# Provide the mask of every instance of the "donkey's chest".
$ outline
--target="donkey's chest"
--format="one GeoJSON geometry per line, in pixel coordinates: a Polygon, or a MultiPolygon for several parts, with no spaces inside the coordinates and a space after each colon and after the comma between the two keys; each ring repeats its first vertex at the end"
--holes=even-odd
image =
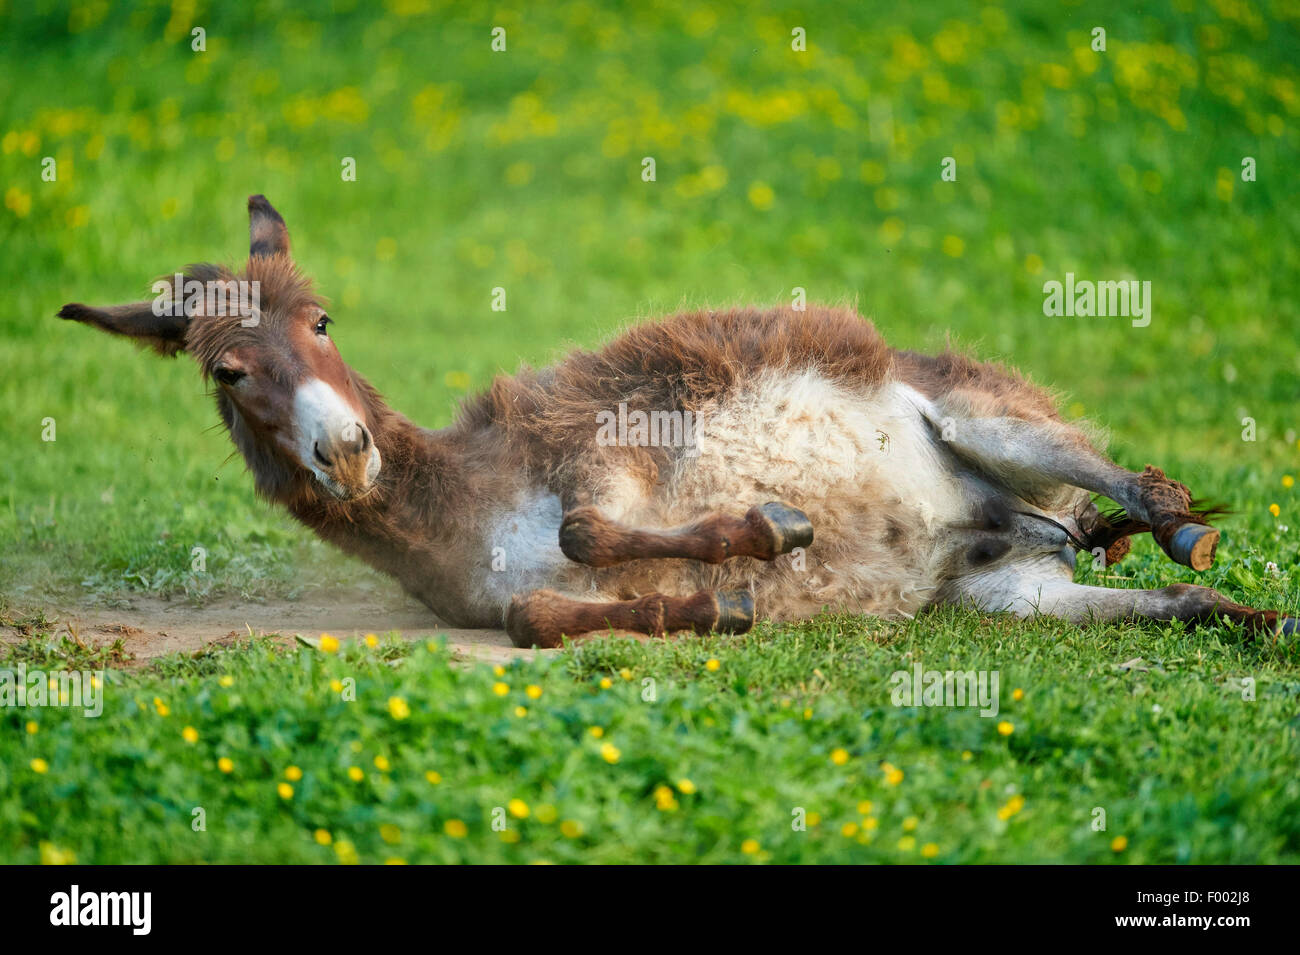
{"type": "Polygon", "coordinates": [[[559,546],[559,529],[564,515],[559,496],[543,490],[533,490],[505,503],[487,518],[480,547],[482,556],[477,562],[476,600],[494,606],[505,607],[514,595],[537,589],[559,587],[570,578],[580,576],[583,569],[566,558],[559,546]]]}

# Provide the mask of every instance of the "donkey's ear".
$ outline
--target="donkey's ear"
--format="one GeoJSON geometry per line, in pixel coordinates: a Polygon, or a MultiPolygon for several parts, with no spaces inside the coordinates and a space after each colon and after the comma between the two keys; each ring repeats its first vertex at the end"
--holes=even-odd
{"type": "Polygon", "coordinates": [[[263,195],[254,195],[249,197],[248,204],[250,219],[250,256],[270,256],[276,254],[288,254],[290,250],[289,236],[284,220],[263,195]]]}
{"type": "Polygon", "coordinates": [[[125,336],[166,356],[173,356],[184,349],[187,320],[185,315],[155,314],[155,301],[101,308],[95,308],[80,304],[66,304],[58,313],[58,317],[85,323],[115,334],[125,336]]]}

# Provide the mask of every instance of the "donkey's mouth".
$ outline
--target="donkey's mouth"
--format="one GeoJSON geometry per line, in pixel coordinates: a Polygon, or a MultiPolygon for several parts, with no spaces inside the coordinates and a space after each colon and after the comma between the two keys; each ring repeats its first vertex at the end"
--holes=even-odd
{"type": "Polygon", "coordinates": [[[337,500],[347,501],[356,500],[366,496],[374,489],[381,466],[381,459],[378,450],[372,443],[366,454],[331,460],[320,454],[319,450],[313,449],[313,463],[309,469],[317,484],[337,500]]]}

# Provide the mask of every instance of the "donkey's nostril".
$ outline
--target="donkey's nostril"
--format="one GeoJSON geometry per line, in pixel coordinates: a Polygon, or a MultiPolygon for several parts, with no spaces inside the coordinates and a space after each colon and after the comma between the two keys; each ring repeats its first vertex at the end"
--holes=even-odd
{"type": "Polygon", "coordinates": [[[369,450],[371,442],[371,437],[366,427],[359,422],[357,426],[359,428],[361,437],[361,444],[360,449],[363,453],[369,450]]]}
{"type": "Polygon", "coordinates": [[[321,454],[318,443],[314,443],[313,448],[313,454],[316,461],[323,466],[330,469],[333,466],[331,461],[330,461],[321,454]]]}

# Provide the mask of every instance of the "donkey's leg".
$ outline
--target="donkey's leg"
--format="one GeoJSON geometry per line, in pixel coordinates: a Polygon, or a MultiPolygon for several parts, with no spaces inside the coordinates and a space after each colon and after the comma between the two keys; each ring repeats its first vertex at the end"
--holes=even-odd
{"type": "Polygon", "coordinates": [[[778,501],[750,508],[743,517],[715,513],[685,526],[664,530],[654,530],[626,527],[608,519],[594,506],[576,507],[565,514],[559,533],[560,550],[573,561],[594,567],[603,567],[630,560],[653,558],[686,558],[716,564],[733,557],[751,557],[767,561],[813,541],[813,527],[803,512],[778,501]]]}
{"type": "Polygon", "coordinates": [[[1283,616],[1273,610],[1260,610],[1235,603],[1211,588],[1187,584],[1176,584],[1152,590],[1127,590],[1077,584],[1063,576],[1046,576],[1012,567],[999,574],[982,575],[962,581],[957,602],[968,601],[987,611],[1009,611],[1023,617],[1046,615],[1081,623],[1091,620],[1117,620],[1143,618],[1165,621],[1181,620],[1196,624],[1221,619],[1236,621],[1252,634],[1270,635],[1300,633],[1300,620],[1283,616]]]}
{"type": "Polygon", "coordinates": [[[590,602],[574,599],[550,590],[537,590],[513,597],[506,618],[506,630],[516,646],[550,648],[560,647],[564,636],[580,639],[587,635],[615,630],[623,630],[658,637],[678,631],[746,633],[754,623],[754,597],[747,591],[701,591],[688,597],[673,597],[657,593],[626,601],[590,602]]]}
{"type": "Polygon", "coordinates": [[[1204,516],[1193,512],[1188,488],[1166,477],[1160,469],[1148,465],[1141,475],[1125,470],[1095,451],[1079,431],[1063,423],[1009,418],[968,418],[945,424],[936,415],[926,414],[953,451],[1031,500],[1052,497],[1052,485],[1069,485],[1107,496],[1124,507],[1130,516],[1150,528],[1157,543],[1172,559],[1195,570],[1205,570],[1212,564],[1220,533],[1206,524],[1204,516]]]}

